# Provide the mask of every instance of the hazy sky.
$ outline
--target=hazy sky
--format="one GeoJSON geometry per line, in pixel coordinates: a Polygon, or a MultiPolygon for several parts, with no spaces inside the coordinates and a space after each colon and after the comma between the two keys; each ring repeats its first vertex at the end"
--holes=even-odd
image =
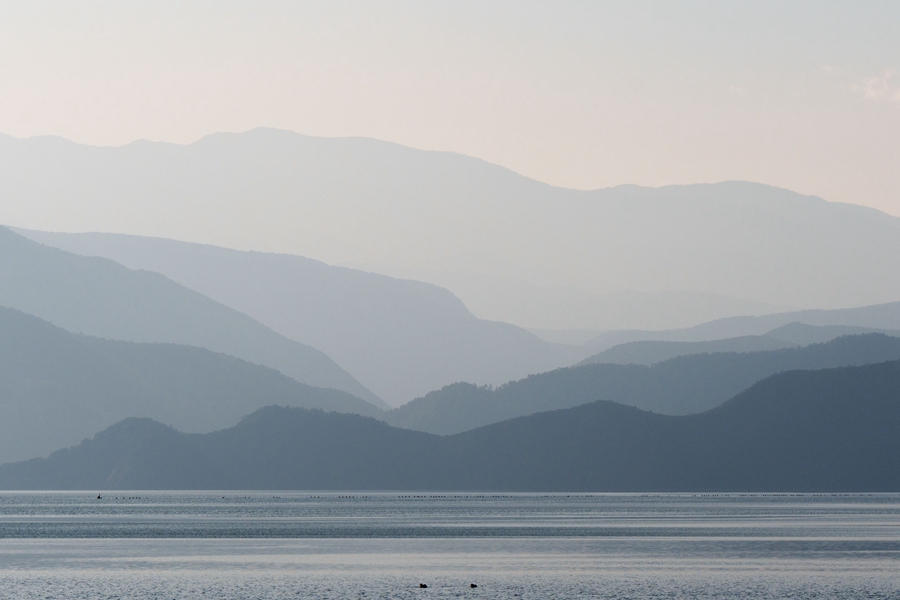
{"type": "Polygon", "coordinates": [[[587,1],[317,2],[163,2],[18,2],[0,2],[0,131],[20,138],[49,133],[90,144],[117,145],[141,138],[187,143],[212,132],[272,126],[320,136],[368,136],[426,149],[451,150],[484,158],[540,180],[569,187],[592,188],[628,183],[651,185],[742,179],[764,182],[835,200],[870,205],[900,216],[900,2],[607,2],[587,1]]]}

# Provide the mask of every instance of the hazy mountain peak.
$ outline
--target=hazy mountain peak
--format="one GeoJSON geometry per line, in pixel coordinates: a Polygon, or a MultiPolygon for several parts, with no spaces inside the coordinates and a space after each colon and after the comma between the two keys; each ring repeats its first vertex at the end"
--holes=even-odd
{"type": "Polygon", "coordinates": [[[107,258],[81,256],[29,240],[4,227],[0,227],[0,305],[18,309],[40,317],[68,330],[113,339],[140,342],[167,342],[199,346],[274,368],[304,383],[343,390],[374,403],[383,404],[381,400],[319,350],[304,345],[280,335],[251,318],[181,285],[156,272],[129,269],[107,258]]]}
{"type": "Polygon", "coordinates": [[[112,234],[58,234],[22,230],[23,235],[86,256],[104,256],[130,268],[153,271],[251,317],[287,337],[325,352],[369,389],[396,405],[455,381],[496,384],[568,364],[585,354],[582,350],[549,343],[515,326],[477,319],[453,293],[430,284],[345,268],[298,256],[228,249],[162,239],[112,234]]]}
{"type": "MultiPolygon", "coordinates": [[[[112,149],[4,138],[0,144],[0,193],[6,200],[0,210],[0,221],[39,230],[109,231],[195,241],[225,247],[296,254],[335,264],[374,264],[396,269],[476,274],[553,287],[574,286],[592,295],[629,290],[658,294],[675,290],[724,296],[774,306],[834,308],[900,300],[900,265],[883,257],[900,255],[900,219],[873,209],[830,202],[765,185],[741,181],[648,188],[630,186],[583,191],[555,188],[477,159],[446,152],[429,152],[364,138],[316,138],[279,130],[257,129],[248,132],[210,135],[190,145],[142,143],[112,149]],[[128,198],[128,211],[121,210],[121,198],[128,198]]],[[[579,321],[564,303],[541,300],[526,321],[493,314],[490,318],[542,329],[597,328],[592,314],[579,321]]]]}
{"type": "Polygon", "coordinates": [[[71,444],[127,416],[147,416],[189,432],[206,432],[232,425],[244,414],[271,403],[377,415],[382,412],[372,404],[346,392],[304,385],[272,369],[197,347],[173,344],[146,344],[116,341],[71,333],[34,316],[0,306],[0,462],[44,455],[62,445],[71,444]]]}

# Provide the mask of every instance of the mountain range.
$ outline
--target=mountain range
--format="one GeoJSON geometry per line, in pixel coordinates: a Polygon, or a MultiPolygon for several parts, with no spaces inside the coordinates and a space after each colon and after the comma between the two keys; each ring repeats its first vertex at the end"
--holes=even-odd
{"type": "Polygon", "coordinates": [[[606,401],[519,418],[446,437],[394,428],[372,418],[297,408],[269,407],[258,410],[231,428],[208,434],[184,434],[149,419],[128,418],[72,448],[56,451],[47,458],[0,466],[0,489],[154,489],[483,490],[617,492],[621,491],[900,492],[900,444],[896,432],[900,426],[900,360],[868,366],[782,373],[765,379],[719,407],[697,415],[664,416],[606,401]]]}
{"type": "Polygon", "coordinates": [[[900,303],[850,309],[795,311],[762,316],[723,319],[676,331],[611,331],[578,347],[549,343],[517,327],[475,318],[461,301],[446,290],[432,285],[333,266],[298,256],[242,251],[161,239],[112,234],[68,234],[17,230],[20,234],[38,242],[84,256],[108,258],[131,269],[152,271],[248,316],[288,338],[323,351],[370,390],[395,406],[453,383],[464,381],[483,386],[499,384],[581,361],[652,364],[667,358],[690,353],[776,349],[831,339],[841,334],[900,330],[900,303]],[[632,345],[610,344],[637,339],[632,345]]]}
{"type": "Polygon", "coordinates": [[[900,491],[900,390],[900,217],[747,182],[580,191],[545,185],[483,161],[446,152],[426,152],[362,138],[325,139],[260,128],[241,134],[216,134],[187,145],[139,142],[116,148],[89,147],[50,137],[22,140],[0,135],[0,220],[16,228],[0,227],[0,464],[0,489],[225,488],[589,491],[900,491]]]}
{"type": "MultiPolygon", "coordinates": [[[[862,206],[835,203],[760,184],[736,182],[651,188],[627,186],[591,191],[568,190],[540,183],[484,161],[447,152],[427,152],[375,140],[358,138],[326,139],[266,128],[247,132],[214,134],[188,145],[140,141],[120,147],[90,147],[51,137],[23,139],[0,136],[0,222],[31,229],[55,231],[111,231],[305,256],[335,264],[449,273],[465,278],[484,276],[548,288],[571,288],[589,293],[709,294],[773,306],[831,309],[898,301],[900,293],[900,239],[900,219],[862,206]]],[[[602,310],[571,311],[568,304],[504,293],[489,317],[532,328],[565,329],[667,328],[658,313],[641,322],[602,310]]],[[[724,315],[717,307],[716,314],[696,315],[697,322],[724,315]]],[[[467,304],[466,290],[450,288],[467,304]]]]}
{"type": "Polygon", "coordinates": [[[607,400],[666,415],[683,415],[705,411],[717,406],[763,379],[779,372],[800,369],[817,369],[868,364],[900,359],[900,338],[877,333],[839,337],[829,342],[796,348],[754,352],[727,352],[678,356],[652,365],[628,364],[592,364],[560,369],[535,375],[495,388],[462,383],[451,385],[408,403],[387,413],[384,418],[393,425],[438,434],[451,434],[534,413],[577,406],[599,400],[607,400]]]}
{"type": "Polygon", "coordinates": [[[832,325],[828,326],[814,326],[795,322],[777,328],[762,335],[743,336],[707,341],[668,341],[648,340],[623,343],[593,355],[578,363],[580,365],[602,363],[651,365],[677,356],[727,352],[750,352],[782,349],[826,342],[841,336],[868,333],[882,333],[900,338],[900,330],[885,330],[862,327],[832,325]]]}
{"type": "Polygon", "coordinates": [[[297,256],[235,250],[154,238],[107,234],[64,234],[17,230],[21,234],[40,243],[80,255],[105,257],[131,269],[152,271],[224,305],[241,312],[286,337],[324,352],[375,394],[394,406],[458,381],[497,385],[532,374],[568,365],[589,354],[588,350],[547,342],[522,329],[508,324],[477,319],[455,295],[437,286],[344,268],[297,256]]]}
{"type": "Polygon", "coordinates": [[[35,317],[6,307],[0,310],[0,463],[45,455],[61,446],[70,445],[127,416],[148,417],[187,432],[207,432],[227,426],[256,409],[271,404],[305,407],[371,416],[397,427],[439,434],[453,434],[519,416],[580,405],[604,399],[668,414],[685,414],[711,408],[773,373],[797,368],[816,369],[900,359],[900,338],[876,334],[844,336],[826,343],[774,351],[685,355],[650,366],[637,365],[597,364],[553,370],[494,388],[466,383],[452,384],[387,412],[343,391],[306,386],[275,370],[201,348],[177,344],[124,342],[71,333],[35,317]]]}
{"type": "Polygon", "coordinates": [[[35,317],[7,308],[0,308],[0,463],[46,455],[63,445],[69,446],[126,417],[149,417],[188,432],[208,432],[230,426],[242,417],[263,406],[275,404],[381,416],[379,408],[346,392],[303,385],[275,370],[201,348],[173,344],[121,342],[71,333],[35,317]]]}
{"type": "Polygon", "coordinates": [[[34,315],[72,332],[125,341],[174,343],[196,346],[227,354],[276,369],[302,383],[341,390],[383,407],[387,407],[380,399],[322,352],[278,334],[250,317],[176,283],[157,273],[129,269],[108,259],[78,256],[31,241],[0,226],[0,305],[16,309],[34,315]]]}
{"type": "Polygon", "coordinates": [[[766,335],[777,329],[779,338],[800,345],[831,339],[843,333],[859,333],[865,331],[900,331],[900,301],[845,309],[792,311],[760,316],[746,316],[723,318],[681,329],[654,331],[622,330],[605,332],[582,341],[583,345],[597,353],[625,343],[637,341],[667,341],[690,342],[714,341],[740,337],[766,335]]]}

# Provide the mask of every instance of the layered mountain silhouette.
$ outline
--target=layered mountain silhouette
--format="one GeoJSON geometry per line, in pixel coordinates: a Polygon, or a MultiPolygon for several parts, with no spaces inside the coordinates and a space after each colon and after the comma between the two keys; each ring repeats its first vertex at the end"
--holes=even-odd
{"type": "Polygon", "coordinates": [[[593,364],[561,369],[531,376],[493,389],[462,383],[451,385],[408,403],[386,414],[384,419],[396,426],[439,434],[451,434],[533,413],[571,407],[599,400],[608,400],[661,414],[680,415],[703,412],[717,406],[761,380],[778,372],[799,369],[815,369],[868,364],[900,359],[900,338],[877,334],[840,337],[830,342],[803,347],[759,352],[698,354],[676,357],[650,366],[635,364],[593,364]]]}
{"type": "MultiPolygon", "coordinates": [[[[22,139],[0,136],[0,222],[41,230],[113,231],[308,256],[334,264],[371,265],[502,278],[543,286],[579,288],[593,295],[631,290],[649,293],[680,292],[718,295],[778,306],[833,308],[894,302],[900,295],[900,219],[873,209],[837,203],[759,184],[740,182],[646,188],[627,186],[591,191],[568,190],[540,183],[483,161],[447,152],[426,152],[365,138],[323,139],[266,128],[243,133],[210,135],[188,146],[142,141],[116,148],[88,147],[52,137],[22,139]]],[[[510,302],[533,307],[517,324],[537,328],[621,328],[628,325],[614,314],[568,311],[567,306],[519,301],[511,294],[510,302]]],[[[500,310],[494,318],[511,320],[500,310]]]]}
{"type": "Polygon", "coordinates": [[[718,340],[690,342],[684,341],[637,341],[624,343],[598,353],[580,362],[580,365],[602,363],[627,364],[654,364],[677,356],[723,352],[747,352],[773,350],[801,346],[829,341],[841,336],[876,332],[900,338],[900,331],[848,326],[813,326],[800,323],[792,323],[775,329],[763,335],[751,336],[743,336],[718,340]]]}
{"type": "Polygon", "coordinates": [[[656,330],[690,327],[700,323],[733,316],[764,315],[790,310],[794,307],[749,300],[719,293],[688,291],[644,291],[628,290],[613,292],[589,291],[573,285],[538,284],[502,276],[417,269],[392,268],[387,266],[360,263],[353,266],[393,276],[428,282],[453,291],[473,313],[484,319],[504,321],[521,325],[532,331],[548,328],[555,331],[561,328],[590,329],[596,336],[598,331],[627,329],[656,330]]]}
{"type": "Polygon", "coordinates": [[[202,347],[276,369],[302,383],[342,390],[378,405],[385,406],[382,401],[322,352],[284,337],[245,315],[184,287],[157,273],[129,269],[108,259],[79,256],[26,239],[6,228],[0,227],[0,305],[17,309],[35,315],[69,331],[124,341],[176,343],[202,347]]]}
{"type": "Polygon", "coordinates": [[[687,328],[661,331],[634,331],[626,330],[605,332],[585,342],[584,346],[598,353],[622,344],[637,341],[668,341],[689,342],[716,341],[739,337],[767,335],[798,345],[802,345],[829,340],[838,336],[869,331],[880,331],[895,333],[900,330],[900,302],[887,303],[846,309],[794,311],[761,316],[744,316],[719,319],[687,328]]]}
{"type": "Polygon", "coordinates": [[[511,420],[452,436],[443,437],[394,428],[372,418],[294,408],[270,407],[259,410],[230,429],[202,435],[188,435],[148,419],[127,419],[72,448],[55,452],[50,457],[0,466],[0,489],[247,489],[595,491],[663,491],[900,492],[900,361],[867,366],[781,373],[766,379],[715,409],[692,416],[664,416],[606,401],[511,420]]]}
{"type": "Polygon", "coordinates": [[[620,344],[596,354],[582,361],[578,365],[605,363],[616,364],[633,364],[650,365],[678,356],[726,352],[746,352],[775,350],[794,347],[798,345],[774,337],[764,336],[745,336],[702,342],[652,341],[637,341],[620,344]]]}
{"type": "Polygon", "coordinates": [[[149,417],[188,432],[208,432],[230,426],[252,411],[271,403],[369,415],[382,414],[375,406],[345,392],[304,385],[272,369],[200,348],[171,344],[143,344],[102,339],[68,332],[32,316],[7,308],[0,308],[0,463],[45,455],[63,445],[73,444],[126,417],[149,417]]]}
{"type": "Polygon", "coordinates": [[[518,327],[475,318],[459,299],[446,290],[433,285],[333,266],[299,256],[241,251],[161,239],[111,234],[67,234],[19,231],[31,239],[81,255],[105,257],[132,269],[155,271],[184,286],[246,314],[287,337],[323,351],[378,396],[396,405],[460,380],[483,384],[499,384],[563,366],[587,355],[585,350],[549,343],[518,327]]]}

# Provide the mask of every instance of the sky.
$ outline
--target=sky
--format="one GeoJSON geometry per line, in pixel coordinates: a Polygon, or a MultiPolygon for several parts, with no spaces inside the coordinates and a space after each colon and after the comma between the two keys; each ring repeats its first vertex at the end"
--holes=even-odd
{"type": "Polygon", "coordinates": [[[900,216],[900,2],[766,2],[433,1],[425,2],[176,1],[80,2],[7,0],[0,4],[0,132],[18,137],[53,134],[91,145],[122,145],[138,139],[190,143],[209,133],[273,126],[315,136],[366,136],[431,150],[448,150],[482,158],[539,180],[568,188],[591,189],[629,183],[651,186],[741,179],[766,183],[831,200],[866,205],[900,216]]]}

